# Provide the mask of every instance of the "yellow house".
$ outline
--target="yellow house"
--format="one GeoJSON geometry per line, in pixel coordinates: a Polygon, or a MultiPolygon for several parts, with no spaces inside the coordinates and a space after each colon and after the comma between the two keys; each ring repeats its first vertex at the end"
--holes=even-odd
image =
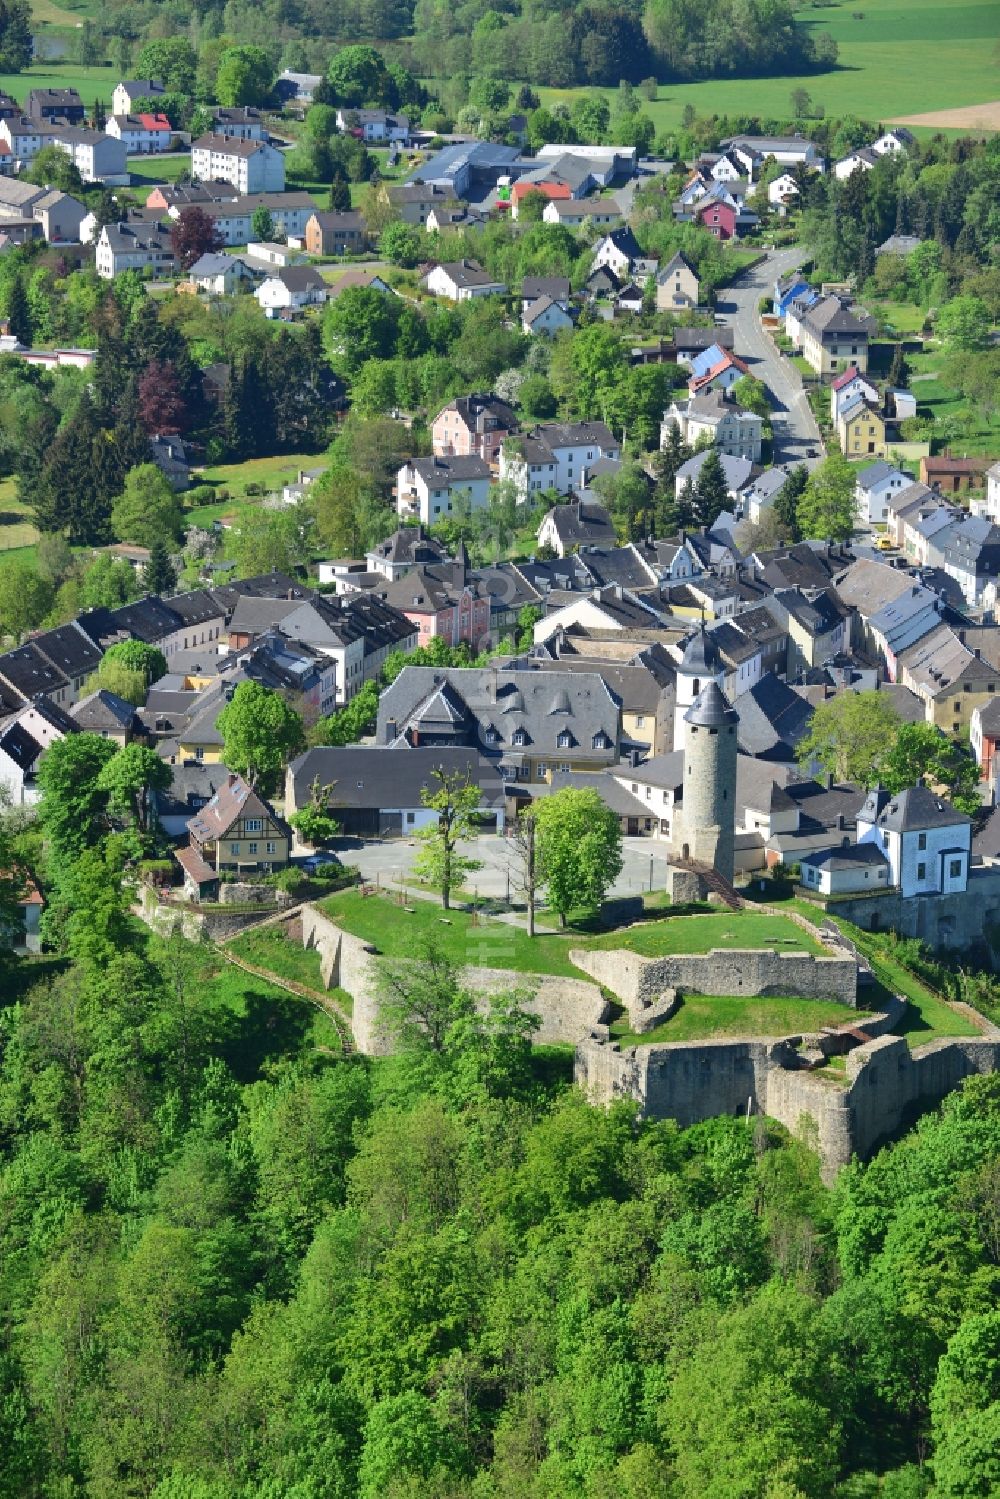
{"type": "Polygon", "coordinates": [[[919,641],[900,652],[897,658],[897,680],[916,694],[923,703],[927,722],[934,724],[945,733],[965,740],[969,738],[972,715],[976,709],[1000,694],[1000,672],[966,646],[948,624],[943,623],[919,641]]]}
{"type": "Polygon", "coordinates": [[[837,422],[838,437],[842,451],[847,458],[884,458],[888,456],[885,422],[880,412],[860,398],[842,411],[837,422]]]}
{"type": "Polygon", "coordinates": [[[231,774],[209,803],[188,822],[191,845],[208,867],[218,872],[266,873],[288,864],[292,836],[287,826],[268,803],[254,791],[240,775],[231,774]]]}

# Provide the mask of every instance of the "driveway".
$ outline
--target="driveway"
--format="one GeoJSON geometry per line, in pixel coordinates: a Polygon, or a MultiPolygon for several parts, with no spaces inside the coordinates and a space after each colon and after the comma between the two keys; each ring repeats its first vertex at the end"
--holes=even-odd
{"type": "Polygon", "coordinates": [[[768,387],[773,409],[774,463],[804,463],[811,469],[820,459],[808,456],[807,449],[813,448],[822,456],[820,433],[802,386],[801,376],[791,361],[779,355],[761,325],[758,308],[761,296],[772,296],[775,280],[801,262],[806,252],[798,248],[770,252],[764,262],[745,272],[730,285],[719,291],[716,309],[726,324],[734,329],[735,353],[750,365],[752,374],[768,387]]]}
{"type": "MultiPolygon", "coordinates": [[[[387,887],[406,882],[421,846],[415,839],[366,841],[345,838],[334,841],[333,846],[345,865],[357,865],[364,880],[387,887]]],[[[501,897],[510,894],[518,900],[517,883],[518,864],[508,839],[494,835],[485,835],[460,846],[461,854],[480,860],[484,867],[467,878],[467,885],[483,896],[501,897]]],[[[623,838],[623,871],[608,893],[615,896],[632,895],[651,889],[665,889],[668,846],[651,838],[623,838]]]]}

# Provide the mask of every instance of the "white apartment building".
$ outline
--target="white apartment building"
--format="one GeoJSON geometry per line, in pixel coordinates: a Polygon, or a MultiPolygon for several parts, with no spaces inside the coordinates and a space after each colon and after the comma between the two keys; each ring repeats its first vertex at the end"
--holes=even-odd
{"type": "Polygon", "coordinates": [[[201,181],[227,181],[241,194],[282,192],[285,184],[285,164],[283,154],[267,142],[258,140],[242,140],[219,134],[210,134],[201,137],[192,144],[192,176],[201,181]]]}

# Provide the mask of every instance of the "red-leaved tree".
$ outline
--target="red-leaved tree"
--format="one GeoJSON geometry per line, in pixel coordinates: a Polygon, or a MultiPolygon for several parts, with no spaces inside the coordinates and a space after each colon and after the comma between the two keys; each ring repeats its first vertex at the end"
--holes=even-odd
{"type": "Polygon", "coordinates": [[[182,433],[189,424],[189,413],[176,368],[172,361],[151,360],[140,376],[138,382],[138,399],[142,424],[148,435],[172,435],[182,433]]]}
{"type": "Polygon", "coordinates": [[[224,241],[211,216],[202,207],[192,206],[181,211],[171,230],[171,244],[181,268],[187,270],[204,254],[220,251],[223,247],[224,241]]]}

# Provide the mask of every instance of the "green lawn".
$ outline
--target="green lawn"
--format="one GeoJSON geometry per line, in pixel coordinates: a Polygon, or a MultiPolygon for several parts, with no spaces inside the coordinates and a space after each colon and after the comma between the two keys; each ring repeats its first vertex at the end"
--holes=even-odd
{"type": "Polygon", "coordinates": [[[0,551],[34,547],[38,540],[39,533],[32,520],[29,508],[17,499],[16,482],[12,477],[0,481],[0,551]]]}
{"type": "Polygon", "coordinates": [[[226,497],[191,509],[185,513],[188,524],[207,527],[226,514],[243,512],[260,504],[260,495],[246,496],[247,484],[263,486],[266,492],[280,491],[285,483],[294,481],[300,470],[320,466],[323,460],[322,455],[301,453],[249,460],[232,464],[213,465],[192,475],[192,486],[207,484],[228,492],[226,497]]]}
{"type": "Polygon", "coordinates": [[[704,953],[713,948],[755,948],[816,953],[823,952],[821,944],[793,922],[783,917],[747,910],[737,912],[727,911],[708,914],[671,916],[661,921],[650,921],[621,932],[614,932],[587,941],[586,945],[598,950],[626,949],[650,957],[681,953],[704,953]]]}
{"type": "Polygon", "coordinates": [[[157,185],[175,182],[183,173],[191,170],[191,155],[187,152],[134,155],[128,158],[128,166],[131,176],[131,186],[145,199],[157,185]]]}
{"type": "Polygon", "coordinates": [[[434,941],[456,965],[503,967],[518,972],[580,976],[567,957],[571,947],[605,950],[628,949],[646,956],[706,952],[713,948],[761,947],[818,952],[822,947],[790,921],[752,912],[673,916],[620,931],[593,936],[588,931],[572,930],[564,934],[540,934],[530,940],[522,926],[483,918],[476,925],[469,911],[443,911],[438,903],[414,896],[409,911],[383,895],[366,897],[352,890],[338,893],[321,903],[323,909],[346,929],[377,947],[379,952],[391,957],[414,956],[427,941],[434,941]]]}
{"type": "MultiPolygon", "coordinates": [[[[829,73],[798,77],[713,79],[691,84],[661,84],[657,101],[642,106],[652,117],[658,131],[677,129],[685,106],[691,104],[698,115],[723,114],[789,118],[791,91],[801,86],[808,91],[815,106],[823,106],[827,116],[857,115],[870,120],[995,101],[1000,93],[996,59],[998,29],[996,0],[851,0],[847,3],[800,10],[798,17],[808,28],[831,33],[839,47],[838,67],[829,73]]],[[[545,105],[571,98],[574,90],[540,90],[545,105]]]]}
{"type": "Polygon", "coordinates": [[[353,889],[338,893],[319,903],[321,909],[348,931],[377,947],[379,953],[392,958],[417,957],[428,943],[434,943],[451,962],[459,966],[485,966],[505,968],[515,972],[580,976],[568,959],[570,943],[582,944],[586,939],[543,934],[530,939],[521,926],[484,919],[475,924],[471,913],[453,910],[445,913],[437,902],[415,896],[409,910],[382,896],[365,897],[353,889]]]}
{"type": "Polygon", "coordinates": [[[624,1045],[644,1045],[697,1040],[712,1036],[779,1036],[804,1032],[815,1032],[825,1026],[838,1026],[867,1018],[867,1012],[860,1014],[834,1002],[795,997],[711,997],[692,995],[684,997],[673,1016],[650,1032],[637,1034],[630,1031],[626,1017],[611,1025],[611,1034],[624,1045]]]}
{"type": "Polygon", "coordinates": [[[275,926],[249,932],[231,941],[228,945],[230,951],[249,962],[289,980],[299,983],[320,993],[324,992],[320,955],[314,948],[307,949],[287,934],[284,928],[275,926]]]}
{"type": "Polygon", "coordinates": [[[43,60],[19,74],[0,74],[0,89],[10,94],[22,105],[33,88],[76,88],[85,104],[90,105],[100,98],[110,110],[111,96],[119,78],[111,64],[86,68],[78,63],[43,60]]]}
{"type": "Polygon", "coordinates": [[[942,372],[947,356],[941,349],[932,348],[923,353],[907,357],[911,368],[911,386],[917,398],[919,417],[932,417],[936,424],[946,423],[943,431],[932,430],[932,442],[935,452],[947,449],[960,456],[995,456],[1000,450],[1000,412],[986,418],[943,378],[942,372]],[[931,377],[914,380],[914,376],[931,377]]]}

